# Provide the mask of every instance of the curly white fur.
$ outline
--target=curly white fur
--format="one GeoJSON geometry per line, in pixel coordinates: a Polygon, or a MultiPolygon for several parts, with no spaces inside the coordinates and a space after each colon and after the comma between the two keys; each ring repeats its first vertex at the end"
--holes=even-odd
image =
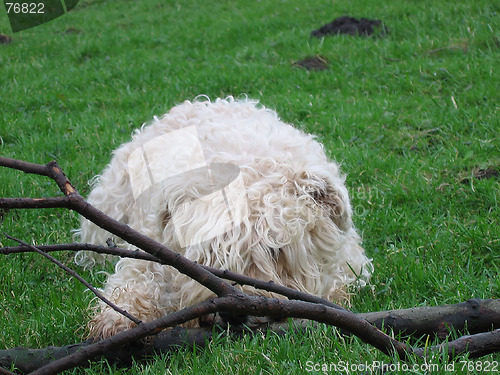
{"type": "MultiPolygon", "coordinates": [[[[360,240],[351,220],[352,211],[344,181],[337,164],[328,160],[322,146],[314,137],[280,121],[276,113],[251,100],[235,100],[230,97],[225,99],[185,102],[173,108],[169,113],[136,131],[131,142],[124,144],[116,150],[110,163],[95,183],[88,201],[98,209],[189,258],[203,264],[267,280],[342,303],[347,285],[364,286],[373,267],[360,245],[360,240]],[[207,182],[212,178],[221,189],[217,191],[207,182]]],[[[140,260],[120,259],[116,265],[116,272],[108,277],[103,293],[117,305],[144,321],[150,321],[170,311],[175,311],[214,296],[209,290],[170,267],[140,260]]],[[[91,323],[91,335],[105,337],[129,328],[134,324],[101,302],[91,323]]],[[[80,233],[83,242],[104,244],[109,237],[120,246],[132,247],[83,218],[80,233]]],[[[77,264],[86,265],[105,260],[101,255],[81,251],[76,258],[77,264]]],[[[243,286],[245,292],[274,295],[243,286]]]]}

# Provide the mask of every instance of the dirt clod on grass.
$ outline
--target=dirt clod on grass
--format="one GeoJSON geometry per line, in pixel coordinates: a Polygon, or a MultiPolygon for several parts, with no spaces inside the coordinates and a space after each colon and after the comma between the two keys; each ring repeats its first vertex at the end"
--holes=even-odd
{"type": "Polygon", "coordinates": [[[327,69],[328,66],[328,62],[324,57],[320,56],[310,56],[294,63],[293,65],[298,66],[304,68],[308,70],[323,70],[327,69]]]}
{"type": "Polygon", "coordinates": [[[73,27],[71,27],[69,28],[62,33],[64,34],[81,34],[82,32],[81,30],[73,27]]]}
{"type": "Polygon", "coordinates": [[[356,36],[367,36],[375,34],[379,35],[383,35],[387,34],[388,30],[381,20],[372,20],[365,18],[358,19],[348,16],[342,16],[325,25],[318,29],[311,32],[311,36],[319,38],[329,35],[333,35],[344,34],[356,36]]]}
{"type": "Polygon", "coordinates": [[[8,44],[12,42],[12,38],[10,36],[3,34],[0,33],[0,44],[8,44]]]}
{"type": "Polygon", "coordinates": [[[491,167],[487,168],[474,168],[472,171],[472,175],[462,177],[460,180],[461,183],[469,183],[472,178],[479,180],[486,179],[488,179],[500,177],[500,173],[499,170],[491,167]]]}

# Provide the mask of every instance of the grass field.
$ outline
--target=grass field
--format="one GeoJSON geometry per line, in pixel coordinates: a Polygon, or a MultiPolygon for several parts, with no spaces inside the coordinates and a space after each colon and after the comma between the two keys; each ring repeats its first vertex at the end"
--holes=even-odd
{"type": "MultiPolygon", "coordinates": [[[[424,1],[306,1],[300,0],[224,1],[83,0],[68,14],[42,26],[12,34],[5,11],[0,13],[0,32],[12,36],[11,44],[0,44],[0,155],[43,164],[55,158],[83,195],[89,192],[87,181],[104,169],[112,150],[129,139],[131,131],[180,102],[203,93],[211,98],[245,94],[278,111],[283,119],[317,135],[348,176],[347,182],[356,213],[355,222],[363,236],[365,249],[374,260],[375,270],[371,284],[353,298],[352,310],[360,312],[463,302],[470,298],[500,298],[500,217],[499,202],[500,142],[499,137],[500,5],[492,0],[424,1]],[[311,39],[310,32],[340,15],[382,19],[391,31],[384,37],[333,36],[322,39],[311,39]],[[318,55],[329,62],[326,71],[309,71],[295,65],[297,60],[318,55]]],[[[272,334],[234,341],[219,337],[204,350],[188,350],[123,369],[103,363],[69,373],[139,374],[282,374],[323,373],[316,364],[358,363],[393,360],[355,339],[341,338],[329,327],[311,333],[280,338],[272,334]]],[[[78,283],[39,256],[11,254],[0,259],[0,349],[18,346],[41,347],[82,341],[90,296],[78,283]]],[[[41,244],[72,241],[70,230],[78,226],[77,215],[59,209],[3,212],[0,223],[0,230],[29,242],[41,244]]],[[[46,179],[0,169],[0,197],[57,195],[57,187],[46,179]]],[[[409,373],[447,374],[444,358],[432,358],[437,368],[417,368],[409,373]]],[[[98,286],[104,277],[77,270],[98,286]]],[[[500,361],[498,353],[473,362],[500,361]]],[[[73,254],[58,254],[70,266],[73,254]]],[[[457,361],[455,373],[468,373],[457,361]]],[[[14,245],[1,236],[0,246],[14,245]]]]}

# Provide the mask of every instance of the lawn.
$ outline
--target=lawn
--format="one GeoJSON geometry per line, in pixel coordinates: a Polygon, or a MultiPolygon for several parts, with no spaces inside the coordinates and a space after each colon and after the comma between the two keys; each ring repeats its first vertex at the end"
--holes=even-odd
{"type": "MultiPolygon", "coordinates": [[[[282,119],[318,136],[332,158],[342,164],[356,215],[354,219],[376,268],[370,285],[354,296],[351,309],[360,312],[463,302],[471,298],[500,298],[500,239],[499,188],[500,183],[499,96],[500,55],[499,4],[489,0],[382,1],[227,1],[83,0],[70,13],[42,26],[12,34],[6,13],[0,14],[0,32],[13,38],[10,44],[0,44],[0,155],[40,163],[55,159],[83,195],[89,194],[88,181],[105,167],[113,149],[130,138],[131,131],[178,103],[204,93],[210,98],[247,95],[278,111],[282,119]],[[388,35],[376,37],[331,36],[320,39],[310,37],[311,31],[343,15],[381,19],[389,29],[388,35]],[[325,70],[306,70],[295,63],[308,56],[319,56],[329,64],[325,70]]],[[[281,337],[271,334],[233,341],[220,336],[205,349],[187,350],[122,369],[102,362],[70,373],[195,374],[283,374],[322,373],[321,364],[390,362],[394,361],[356,339],[342,337],[327,327],[304,334],[281,337]]],[[[2,256],[0,263],[0,349],[18,346],[41,347],[79,342],[84,338],[90,295],[84,287],[41,257],[26,254],[2,256]]],[[[43,244],[73,241],[71,229],[78,227],[78,216],[60,209],[2,212],[0,230],[31,243],[43,244]]],[[[46,179],[0,168],[0,197],[57,196],[57,186],[46,179]]],[[[62,253],[57,256],[99,287],[104,275],[88,273],[72,264],[72,254],[62,253]]],[[[430,360],[439,365],[431,371],[421,367],[410,373],[446,374],[445,359],[437,357],[430,360]]],[[[498,353],[473,362],[500,361],[498,353]]],[[[0,236],[0,247],[14,244],[0,236]]],[[[454,372],[467,373],[458,361],[454,372]]]]}

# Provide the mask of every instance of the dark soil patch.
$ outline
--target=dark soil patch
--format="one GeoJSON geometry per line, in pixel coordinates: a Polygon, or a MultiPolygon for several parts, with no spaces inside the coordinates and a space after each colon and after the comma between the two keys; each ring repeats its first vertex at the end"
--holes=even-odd
{"type": "Polygon", "coordinates": [[[77,29],[73,27],[70,27],[70,28],[64,31],[63,34],[80,34],[83,32],[79,29],[77,29]]]}
{"type": "Polygon", "coordinates": [[[464,177],[459,181],[462,183],[469,183],[472,177],[473,178],[478,180],[494,178],[500,177],[500,173],[499,170],[490,167],[485,169],[479,168],[474,168],[472,172],[472,176],[464,177]]]}
{"type": "Polygon", "coordinates": [[[383,35],[387,34],[388,30],[382,22],[381,20],[372,20],[365,18],[358,19],[348,16],[342,16],[316,30],[311,32],[311,36],[319,38],[329,35],[335,35],[344,34],[356,36],[367,36],[375,34],[378,35],[383,35]]]}
{"type": "Polygon", "coordinates": [[[4,34],[0,34],[0,44],[8,44],[12,42],[12,38],[9,36],[4,34]]]}
{"type": "Polygon", "coordinates": [[[493,168],[489,168],[485,169],[478,169],[474,171],[474,177],[477,179],[487,179],[500,176],[500,172],[497,170],[493,168]]]}
{"type": "Polygon", "coordinates": [[[320,56],[311,56],[303,59],[294,63],[293,65],[298,66],[304,68],[308,70],[323,70],[327,69],[328,65],[328,62],[324,57],[320,56]]]}

